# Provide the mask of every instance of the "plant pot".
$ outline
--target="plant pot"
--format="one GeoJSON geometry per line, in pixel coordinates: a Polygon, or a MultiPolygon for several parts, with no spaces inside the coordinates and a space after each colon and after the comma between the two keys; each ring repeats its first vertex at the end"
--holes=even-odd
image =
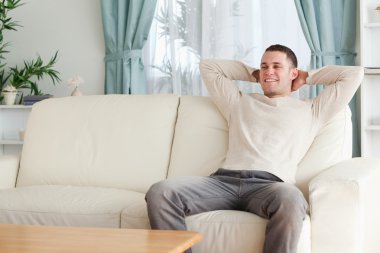
{"type": "Polygon", "coordinates": [[[3,103],[6,105],[14,105],[16,100],[17,94],[17,92],[2,92],[2,95],[4,99],[3,98],[3,103]]]}

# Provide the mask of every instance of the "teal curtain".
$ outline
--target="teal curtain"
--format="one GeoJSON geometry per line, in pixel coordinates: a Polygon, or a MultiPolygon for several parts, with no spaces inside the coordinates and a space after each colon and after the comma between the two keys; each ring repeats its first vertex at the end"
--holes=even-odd
{"type": "MultiPolygon", "coordinates": [[[[310,66],[312,70],[326,65],[355,65],[356,21],[356,0],[335,0],[331,1],[325,0],[295,0],[295,3],[302,28],[308,44],[311,50],[311,59],[310,66]]],[[[353,132],[353,156],[360,156],[360,140],[359,135],[356,94],[349,104],[352,112],[353,132]]],[[[323,90],[323,86],[314,87],[314,96],[323,90]]]]}
{"type": "Polygon", "coordinates": [[[101,0],[104,36],[106,49],[105,64],[105,94],[145,94],[147,89],[147,85],[145,77],[144,68],[142,61],[142,49],[147,39],[154,14],[156,5],[156,0],[101,0]]]}

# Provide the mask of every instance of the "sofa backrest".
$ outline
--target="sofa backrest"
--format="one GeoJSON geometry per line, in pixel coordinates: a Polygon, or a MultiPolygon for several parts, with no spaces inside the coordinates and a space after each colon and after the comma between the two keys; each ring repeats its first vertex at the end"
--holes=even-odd
{"type": "Polygon", "coordinates": [[[171,95],[142,96],[114,95],[100,95],[98,96],[68,97],[45,100],[34,105],[28,121],[17,182],[17,186],[36,185],[76,185],[124,188],[144,192],[148,189],[151,184],[166,177],[176,121],[179,97],[171,95]]]}
{"type": "MultiPolygon", "coordinates": [[[[224,160],[228,144],[228,128],[226,122],[209,97],[162,95],[131,96],[125,95],[101,95],[97,96],[71,97],[45,100],[34,105],[28,121],[17,182],[17,186],[36,185],[76,185],[123,188],[144,192],[154,183],[165,178],[192,175],[208,175],[220,167],[224,160]]],[[[308,183],[312,177],[334,164],[351,157],[351,114],[348,107],[321,129],[309,150],[299,165],[296,178],[296,185],[308,196],[308,183]]]]}
{"type": "MultiPolygon", "coordinates": [[[[205,97],[181,97],[175,133],[168,177],[174,177],[192,175],[208,175],[221,166],[225,158],[228,142],[228,128],[226,122],[210,99],[205,97]]],[[[308,183],[312,177],[336,163],[343,160],[351,157],[352,136],[351,121],[351,114],[348,107],[340,113],[321,129],[309,150],[299,165],[296,177],[296,183],[306,196],[308,195],[308,183]]]]}

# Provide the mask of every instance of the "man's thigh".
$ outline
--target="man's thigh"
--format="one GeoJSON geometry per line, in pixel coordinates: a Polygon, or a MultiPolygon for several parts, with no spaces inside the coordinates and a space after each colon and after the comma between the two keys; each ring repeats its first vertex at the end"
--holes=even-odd
{"type": "Polygon", "coordinates": [[[230,210],[239,209],[239,197],[238,199],[239,183],[237,179],[236,182],[223,182],[212,177],[199,177],[191,176],[189,177],[183,177],[164,180],[152,186],[150,190],[159,195],[164,196],[169,199],[179,199],[179,204],[183,205],[184,210],[186,215],[190,215],[213,210],[230,210]]]}
{"type": "Polygon", "coordinates": [[[242,210],[249,212],[254,213],[264,218],[269,219],[271,214],[271,209],[276,206],[283,205],[291,207],[295,207],[300,206],[307,208],[307,203],[301,191],[294,185],[288,183],[280,182],[263,181],[259,180],[259,182],[252,182],[248,183],[242,188],[241,201],[242,206],[242,210]]]}

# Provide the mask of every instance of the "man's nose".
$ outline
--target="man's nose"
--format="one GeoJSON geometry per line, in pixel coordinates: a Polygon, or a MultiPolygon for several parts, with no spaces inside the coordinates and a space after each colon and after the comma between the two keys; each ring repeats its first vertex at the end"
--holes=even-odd
{"type": "Polygon", "coordinates": [[[266,75],[270,75],[273,74],[274,70],[273,68],[269,67],[264,71],[265,76],[266,75]]]}

